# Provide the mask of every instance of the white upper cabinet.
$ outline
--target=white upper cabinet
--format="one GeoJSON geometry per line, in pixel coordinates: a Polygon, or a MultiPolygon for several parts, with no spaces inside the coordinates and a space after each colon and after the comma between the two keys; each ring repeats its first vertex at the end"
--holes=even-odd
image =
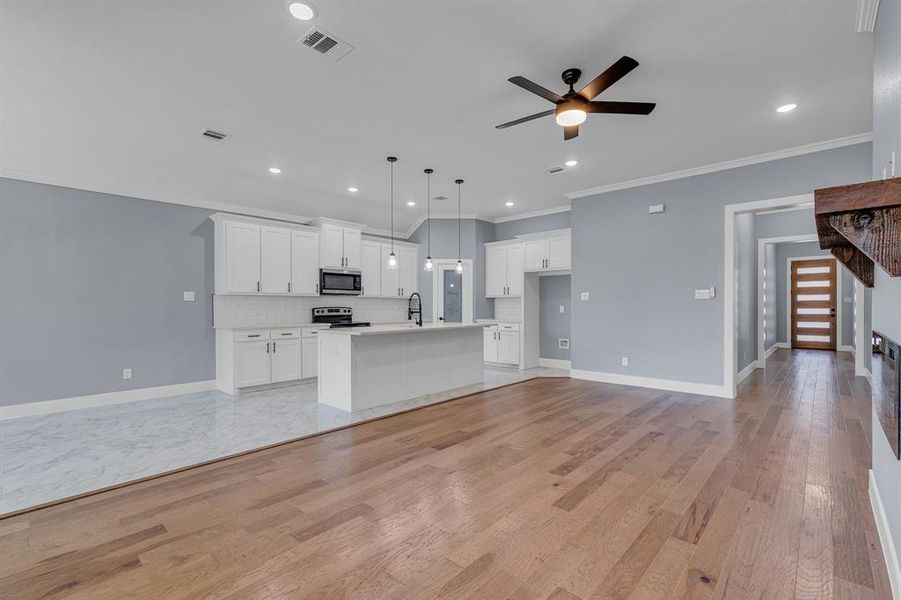
{"type": "Polygon", "coordinates": [[[261,228],[260,247],[260,280],[262,293],[285,294],[291,292],[291,231],[286,229],[265,226],[261,228]]]}
{"type": "Polygon", "coordinates": [[[399,284],[402,296],[408,297],[413,293],[418,291],[419,274],[418,253],[418,249],[409,247],[403,246],[397,249],[399,264],[399,284]]]}
{"type": "Polygon", "coordinates": [[[361,269],[361,229],[345,227],[331,223],[323,223],[321,229],[321,267],[361,269]]]}
{"type": "Polygon", "coordinates": [[[522,294],[524,248],[522,243],[515,242],[486,245],[486,297],[514,297],[522,294]]]}
{"type": "MultiPolygon", "coordinates": [[[[400,297],[400,268],[390,269],[388,265],[389,256],[392,249],[391,244],[381,244],[380,265],[381,278],[380,295],[384,297],[400,297]]],[[[395,246],[395,256],[398,250],[395,246]]]]}
{"type": "Polygon", "coordinates": [[[381,296],[381,243],[365,240],[361,242],[361,264],[362,290],[361,296],[381,296]]]}
{"type": "Polygon", "coordinates": [[[319,234],[311,231],[291,231],[291,294],[312,295],[318,294],[319,278],[319,234]]]}
{"type": "Polygon", "coordinates": [[[524,246],[524,256],[523,269],[527,272],[534,271],[567,270],[571,269],[571,238],[568,230],[560,230],[543,234],[531,234],[522,237],[524,246]]]}
{"type": "Polygon", "coordinates": [[[258,293],[260,289],[260,243],[261,229],[260,225],[229,221],[224,225],[225,267],[224,272],[225,284],[224,289],[220,292],[237,294],[250,293],[258,293]]]}

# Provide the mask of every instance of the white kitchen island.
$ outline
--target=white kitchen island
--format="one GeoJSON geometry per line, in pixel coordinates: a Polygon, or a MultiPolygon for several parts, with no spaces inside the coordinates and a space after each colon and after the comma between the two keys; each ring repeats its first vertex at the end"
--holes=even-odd
{"type": "Polygon", "coordinates": [[[356,411],[483,382],[483,324],[425,324],[421,326],[410,324],[328,329],[319,331],[319,359],[318,402],[347,411],[356,411]]]}

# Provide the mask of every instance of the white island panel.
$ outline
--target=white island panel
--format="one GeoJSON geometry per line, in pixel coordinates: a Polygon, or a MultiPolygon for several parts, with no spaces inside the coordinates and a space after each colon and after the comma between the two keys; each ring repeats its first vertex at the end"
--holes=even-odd
{"type": "Polygon", "coordinates": [[[479,383],[483,381],[483,366],[482,325],[437,325],[420,327],[392,326],[322,331],[319,337],[320,366],[319,383],[319,402],[347,411],[360,410],[479,383]]]}

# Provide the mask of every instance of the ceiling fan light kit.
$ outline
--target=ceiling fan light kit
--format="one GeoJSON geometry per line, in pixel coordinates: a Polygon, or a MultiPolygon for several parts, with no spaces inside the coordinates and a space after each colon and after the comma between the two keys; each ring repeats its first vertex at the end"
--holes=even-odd
{"type": "Polygon", "coordinates": [[[656,103],[605,101],[593,101],[596,97],[638,66],[638,62],[630,57],[624,56],[576,93],[574,86],[581,77],[581,70],[574,68],[566,69],[562,74],[563,82],[569,86],[569,91],[561,96],[521,76],[511,77],[508,81],[555,104],[555,108],[498,125],[496,129],[502,129],[553,114],[558,125],[564,127],[564,141],[579,136],[579,127],[587,118],[588,113],[600,113],[646,115],[654,110],[656,103]]]}

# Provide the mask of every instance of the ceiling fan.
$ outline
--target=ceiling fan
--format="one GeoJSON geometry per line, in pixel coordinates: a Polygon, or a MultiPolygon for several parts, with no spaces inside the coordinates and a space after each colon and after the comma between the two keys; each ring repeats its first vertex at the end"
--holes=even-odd
{"type": "Polygon", "coordinates": [[[569,91],[561,96],[521,76],[512,77],[507,80],[555,104],[556,108],[497,125],[496,129],[502,129],[552,114],[556,114],[556,123],[564,127],[564,140],[572,139],[579,135],[579,125],[585,121],[588,113],[602,113],[648,115],[654,110],[656,103],[605,101],[593,101],[596,97],[638,66],[638,62],[630,57],[624,56],[576,93],[573,86],[578,82],[582,72],[576,68],[565,69],[562,74],[563,82],[569,86],[569,91]]]}

